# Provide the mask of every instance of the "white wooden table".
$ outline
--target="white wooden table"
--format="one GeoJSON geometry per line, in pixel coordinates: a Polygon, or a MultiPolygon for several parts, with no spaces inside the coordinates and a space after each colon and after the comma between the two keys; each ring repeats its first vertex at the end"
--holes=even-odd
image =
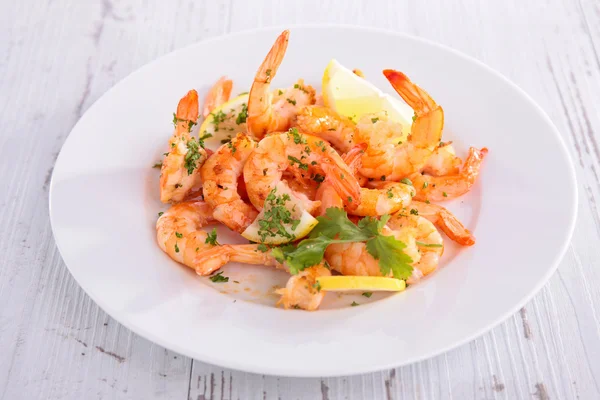
{"type": "MultiPolygon", "coordinates": [[[[0,399],[203,399],[529,399],[600,399],[600,218],[597,204],[600,194],[600,0],[493,1],[375,1],[322,0],[308,1],[185,0],[174,1],[142,0],[117,1],[29,0],[1,2],[0,24],[0,399]],[[546,287],[516,315],[473,342],[428,361],[396,369],[361,376],[324,379],[288,379],[231,371],[192,360],[145,341],[111,319],[86,296],[69,274],[54,244],[48,217],[48,187],[55,159],[72,126],[95,100],[126,75],[162,54],[205,38],[263,26],[320,22],[355,24],[405,32],[441,42],[486,62],[525,89],[548,113],[563,134],[576,165],[580,192],[578,225],[565,259],[546,287]]],[[[545,146],[541,143],[538,149],[531,149],[532,163],[545,146]]],[[[512,261],[508,247],[505,262],[512,261]]]]}

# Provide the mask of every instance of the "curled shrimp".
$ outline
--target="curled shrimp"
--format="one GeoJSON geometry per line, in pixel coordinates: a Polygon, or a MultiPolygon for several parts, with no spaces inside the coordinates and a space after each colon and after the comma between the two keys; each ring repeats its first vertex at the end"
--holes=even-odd
{"type": "Polygon", "coordinates": [[[410,177],[417,191],[415,200],[423,201],[427,200],[434,201],[440,201],[447,200],[458,197],[468,192],[475,182],[480,170],[482,162],[488,152],[488,148],[477,149],[472,147],[469,151],[469,154],[459,173],[455,175],[443,176],[430,176],[417,173],[410,177]]]}
{"type": "Polygon", "coordinates": [[[204,164],[201,169],[201,174],[203,182],[203,190],[205,201],[214,208],[213,217],[236,232],[243,232],[252,222],[258,214],[253,206],[243,201],[238,191],[238,184],[239,178],[242,174],[244,165],[257,144],[250,138],[243,134],[238,134],[235,138],[220,147],[204,164]]]}
{"type": "Polygon", "coordinates": [[[202,115],[205,118],[215,109],[223,104],[229,100],[232,88],[233,82],[224,76],[222,76],[211,88],[208,92],[205,98],[202,115]]]}
{"type": "MultiPolygon", "coordinates": [[[[277,305],[281,305],[285,308],[298,308],[311,311],[317,309],[326,293],[317,288],[316,282],[316,278],[320,276],[330,276],[331,272],[321,264],[311,267],[305,269],[299,273],[290,277],[285,288],[276,290],[277,294],[282,295],[277,305]]],[[[280,264],[272,255],[270,250],[264,251],[259,250],[258,245],[252,244],[247,245],[221,245],[208,250],[201,253],[197,260],[200,264],[204,265],[206,270],[215,271],[229,262],[236,262],[248,264],[259,265],[274,266],[281,269],[288,269],[284,265],[280,264]]]]}
{"type": "Polygon", "coordinates": [[[472,234],[450,211],[443,207],[438,205],[425,203],[418,201],[413,201],[410,206],[411,210],[417,210],[419,216],[423,216],[434,224],[452,240],[464,246],[470,246],[475,244],[475,238],[472,234]]]}
{"type": "MultiPolygon", "coordinates": [[[[258,210],[262,210],[266,198],[282,179],[283,171],[292,170],[302,178],[306,179],[323,180],[327,177],[347,208],[352,209],[357,206],[360,196],[360,187],[352,172],[337,153],[325,142],[314,136],[300,134],[292,128],[291,132],[270,135],[261,140],[248,159],[244,167],[244,178],[249,199],[258,210]]],[[[289,190],[308,212],[314,212],[320,203],[307,198],[303,193],[296,192],[289,190]]]]}
{"type": "Polygon", "coordinates": [[[392,70],[383,70],[384,74],[393,87],[413,110],[415,114],[410,134],[406,143],[399,140],[402,135],[402,126],[389,120],[385,115],[369,116],[363,116],[358,122],[359,141],[370,143],[362,161],[361,173],[370,178],[376,179],[397,181],[413,173],[422,169],[440,141],[444,122],[444,116],[442,108],[423,90],[409,80],[403,73],[392,70]]]}
{"type": "Polygon", "coordinates": [[[300,79],[293,87],[284,90],[277,90],[274,95],[270,90],[270,85],[284,57],[289,39],[289,31],[285,30],[279,36],[256,73],[249,95],[247,125],[249,133],[258,139],[262,139],[267,133],[288,130],[299,108],[315,103],[315,90],[300,79]]]}
{"type": "Polygon", "coordinates": [[[321,276],[331,276],[331,271],[321,264],[307,268],[295,275],[291,276],[287,282],[285,288],[276,290],[276,293],[282,295],[277,304],[282,305],[285,309],[294,308],[298,308],[310,311],[316,310],[319,306],[325,294],[325,291],[321,291],[316,283],[316,279],[321,276]]]}
{"type": "Polygon", "coordinates": [[[156,223],[157,237],[157,241],[160,248],[174,260],[191,268],[201,275],[207,275],[214,271],[202,264],[200,256],[204,251],[209,250],[213,247],[207,239],[209,235],[200,228],[215,221],[212,215],[212,208],[206,203],[202,201],[188,201],[174,205],[160,216],[156,223]]]}
{"type": "Polygon", "coordinates": [[[207,152],[190,134],[192,127],[198,119],[198,93],[194,90],[190,90],[179,102],[174,120],[175,130],[169,141],[169,150],[162,163],[160,181],[160,198],[163,203],[183,201],[194,190],[200,187],[201,179],[199,171],[200,167],[207,157],[207,152]]]}
{"type": "Polygon", "coordinates": [[[446,142],[439,145],[428,159],[422,171],[423,174],[434,176],[442,176],[458,174],[462,162],[461,158],[456,156],[455,151],[452,145],[452,142],[446,142]]]}
{"type": "MultiPolygon", "coordinates": [[[[415,193],[413,186],[402,183],[392,182],[384,182],[376,188],[360,188],[359,200],[356,207],[349,212],[353,215],[362,216],[377,216],[393,213],[408,205],[411,201],[415,193]]],[[[317,189],[316,199],[321,202],[319,212],[323,216],[326,212],[327,208],[334,207],[343,208],[343,200],[329,182],[329,178],[326,178],[322,185],[317,189]]],[[[342,157],[344,161],[356,175],[362,154],[366,145],[362,144],[354,147],[342,157]]]]}
{"type": "Polygon", "coordinates": [[[302,132],[316,136],[328,141],[331,145],[341,153],[345,153],[351,150],[356,143],[355,139],[356,125],[349,119],[341,116],[331,109],[321,106],[307,106],[300,109],[293,124],[302,132]]]}

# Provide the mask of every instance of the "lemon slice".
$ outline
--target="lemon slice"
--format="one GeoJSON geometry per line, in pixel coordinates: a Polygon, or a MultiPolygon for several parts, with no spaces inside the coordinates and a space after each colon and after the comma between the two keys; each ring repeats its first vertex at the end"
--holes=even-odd
{"type": "Polygon", "coordinates": [[[323,101],[325,105],[340,114],[350,118],[356,122],[362,115],[380,112],[386,112],[390,120],[402,124],[403,137],[409,135],[412,122],[413,110],[402,100],[385,93],[364,78],[357,75],[350,69],[343,66],[333,58],[326,67],[322,80],[323,101]]]}
{"type": "Polygon", "coordinates": [[[281,223],[284,233],[280,235],[278,231],[275,235],[261,235],[261,231],[265,232],[261,226],[261,222],[265,220],[265,214],[273,209],[270,205],[269,200],[265,201],[265,206],[251,225],[247,227],[241,235],[248,240],[259,243],[272,244],[283,244],[304,237],[310,233],[314,227],[318,224],[318,220],[312,216],[309,212],[301,208],[300,204],[289,187],[280,182],[276,185],[274,195],[280,199],[285,195],[289,196],[289,200],[283,202],[283,207],[290,211],[291,219],[295,221],[294,223],[281,223]]]}
{"type": "Polygon", "coordinates": [[[332,291],[403,291],[406,287],[405,281],[398,279],[385,277],[363,276],[324,276],[316,278],[318,283],[319,283],[321,290],[332,291]]]}
{"type": "Polygon", "coordinates": [[[238,133],[247,131],[246,119],[247,117],[247,107],[249,95],[247,92],[232,99],[218,107],[204,120],[199,129],[199,136],[208,135],[213,135],[205,142],[218,146],[235,136],[238,133]]]}

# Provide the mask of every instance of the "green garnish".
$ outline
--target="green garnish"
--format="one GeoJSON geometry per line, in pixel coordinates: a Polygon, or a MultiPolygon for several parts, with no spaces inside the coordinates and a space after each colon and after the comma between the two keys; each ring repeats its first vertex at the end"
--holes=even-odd
{"type": "Polygon", "coordinates": [[[209,244],[213,246],[219,245],[218,241],[217,240],[217,233],[216,228],[213,228],[212,232],[208,233],[207,232],[207,236],[205,240],[205,244],[209,244]]]}
{"type": "Polygon", "coordinates": [[[298,129],[294,127],[289,129],[289,134],[291,134],[293,138],[294,143],[297,144],[306,144],[307,142],[305,138],[299,133],[298,129]]]}
{"type": "Polygon", "coordinates": [[[288,98],[287,97],[286,101],[291,104],[294,105],[296,105],[296,100],[288,98]]]}
{"type": "Polygon", "coordinates": [[[177,243],[175,243],[174,248],[176,253],[179,253],[180,250],[177,243]]]}
{"type": "Polygon", "coordinates": [[[375,118],[371,118],[372,123],[374,124],[380,119],[377,117],[375,118]]]}
{"type": "Polygon", "coordinates": [[[184,235],[178,232],[175,232],[176,237],[178,238],[182,238],[183,236],[184,235]]]}
{"type": "Polygon", "coordinates": [[[297,163],[299,168],[304,170],[308,170],[308,164],[303,163],[297,158],[293,156],[288,156],[288,160],[290,161],[290,165],[293,166],[295,162],[296,163],[297,163]]]}
{"type": "Polygon", "coordinates": [[[318,223],[311,233],[308,239],[302,240],[297,246],[291,245],[273,248],[272,254],[280,262],[285,262],[293,275],[304,269],[318,264],[323,260],[324,252],[328,245],[336,243],[366,242],[367,251],[379,262],[382,275],[387,276],[391,272],[396,279],[407,279],[411,274],[413,269],[411,265],[412,259],[402,251],[407,246],[392,236],[383,236],[381,231],[389,219],[390,215],[383,215],[379,221],[373,217],[364,217],[356,225],[349,220],[347,214],[342,208],[332,208],[326,209],[326,215],[317,217],[318,223]]]}
{"type": "Polygon", "coordinates": [[[373,293],[371,292],[365,292],[361,294],[363,295],[362,296],[369,298],[371,297],[373,293]]]}
{"type": "Polygon", "coordinates": [[[387,197],[389,198],[393,198],[394,194],[393,196],[393,192],[391,188],[389,188],[387,192],[387,197]]]}
{"type": "Polygon", "coordinates": [[[313,285],[314,289],[315,287],[319,293],[321,290],[321,286],[319,281],[316,281],[315,285],[314,283],[313,285]]]}
{"type": "Polygon", "coordinates": [[[257,246],[257,248],[258,250],[264,253],[268,251],[269,249],[269,248],[266,244],[262,243],[257,246]]]}
{"type": "Polygon", "coordinates": [[[411,215],[419,215],[418,210],[416,209],[411,209],[410,212],[411,215]]]}
{"type": "Polygon", "coordinates": [[[159,217],[163,215],[165,213],[163,212],[159,212],[158,215],[159,217]]]}
{"type": "Polygon", "coordinates": [[[188,175],[191,175],[197,167],[197,161],[204,155],[200,151],[201,148],[203,148],[203,140],[201,137],[202,142],[196,140],[195,138],[191,138],[187,143],[187,148],[188,150],[184,158],[185,162],[184,167],[187,169],[188,175]]]}
{"type": "Polygon", "coordinates": [[[436,244],[434,243],[430,244],[417,241],[416,242],[416,243],[418,246],[432,248],[441,248],[444,246],[441,244],[436,244]]]}
{"type": "Polygon", "coordinates": [[[287,232],[287,231],[283,224],[291,224],[294,231],[300,222],[300,220],[293,219],[290,211],[285,206],[286,202],[292,200],[288,194],[276,195],[276,187],[269,194],[265,200],[263,217],[258,221],[260,228],[258,232],[262,242],[268,237],[282,236],[291,240],[295,239],[295,236],[287,232]]]}
{"type": "Polygon", "coordinates": [[[422,189],[426,189],[428,186],[429,185],[428,182],[424,182],[422,188],[422,189]]]}
{"type": "Polygon", "coordinates": [[[445,192],[443,192],[443,196],[446,197],[448,197],[448,194],[445,192]]]}
{"type": "Polygon", "coordinates": [[[248,108],[247,103],[243,103],[242,105],[242,109],[238,115],[237,116],[236,120],[236,124],[239,125],[246,122],[248,115],[248,108]]]}
{"type": "Polygon", "coordinates": [[[228,143],[227,141],[227,146],[230,150],[231,148],[231,153],[234,154],[235,154],[235,153],[237,149],[235,146],[234,147],[231,141],[229,141],[228,143]]]}
{"type": "Polygon", "coordinates": [[[314,181],[320,183],[324,181],[325,179],[325,177],[324,176],[319,174],[315,174],[312,178],[314,181]]]}
{"type": "Polygon", "coordinates": [[[229,277],[223,276],[223,271],[220,272],[210,277],[210,280],[215,283],[224,283],[229,281],[229,277]]]}
{"type": "Polygon", "coordinates": [[[417,118],[417,116],[415,112],[412,117],[412,120],[414,123],[417,118]]]}
{"type": "Polygon", "coordinates": [[[353,306],[359,306],[360,304],[354,301],[351,303],[351,306],[355,307],[353,306]]]}
{"type": "Polygon", "coordinates": [[[212,113],[210,114],[214,117],[213,118],[212,124],[213,123],[215,127],[215,132],[220,130],[219,129],[219,124],[223,123],[228,117],[222,110],[220,110],[216,113],[212,113]]]}
{"type": "Polygon", "coordinates": [[[412,186],[413,184],[411,180],[407,178],[404,178],[400,180],[400,182],[407,185],[411,185],[412,186]]]}
{"type": "Polygon", "coordinates": [[[159,170],[162,166],[162,162],[157,162],[159,163],[155,163],[153,166],[153,168],[158,168],[159,170]]]}

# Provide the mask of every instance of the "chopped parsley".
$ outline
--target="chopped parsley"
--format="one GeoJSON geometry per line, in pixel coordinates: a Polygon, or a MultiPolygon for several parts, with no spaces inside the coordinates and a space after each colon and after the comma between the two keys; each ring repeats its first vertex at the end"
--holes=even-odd
{"type": "Polygon", "coordinates": [[[183,238],[183,234],[179,233],[180,232],[175,232],[176,237],[179,238],[183,238]]]}
{"type": "Polygon", "coordinates": [[[422,189],[426,189],[427,188],[429,184],[428,182],[424,182],[422,188],[422,189]]]}
{"type": "Polygon", "coordinates": [[[282,90],[278,90],[278,94],[281,95],[284,93],[282,90]]]}
{"type": "Polygon", "coordinates": [[[223,276],[223,271],[220,272],[214,275],[209,278],[212,282],[217,283],[225,283],[229,281],[229,277],[223,276]]]}
{"type": "Polygon", "coordinates": [[[215,127],[215,132],[220,130],[219,129],[219,125],[225,121],[228,117],[227,113],[226,115],[222,110],[220,110],[216,113],[212,113],[210,114],[214,117],[213,118],[212,124],[213,123],[215,127]]]}
{"type": "Polygon", "coordinates": [[[230,150],[231,148],[231,153],[234,154],[235,154],[235,153],[237,149],[232,143],[230,140],[228,143],[227,141],[227,146],[230,150]]]}
{"type": "Polygon", "coordinates": [[[157,162],[159,163],[155,163],[153,166],[153,168],[155,168],[160,169],[162,166],[162,162],[157,162]]]}
{"type": "Polygon", "coordinates": [[[444,190],[443,195],[444,197],[448,197],[448,195],[444,190]]]}
{"type": "Polygon", "coordinates": [[[165,213],[163,212],[159,212],[158,215],[159,217],[163,215],[165,213]]]}
{"type": "Polygon", "coordinates": [[[419,215],[419,213],[417,209],[411,209],[410,212],[411,215],[419,215]]]}
{"type": "Polygon", "coordinates": [[[319,281],[317,280],[313,286],[319,293],[321,290],[321,285],[319,281]]]}
{"type": "Polygon", "coordinates": [[[371,297],[373,293],[371,292],[364,292],[363,291],[362,296],[369,298],[371,297]]]}
{"type": "Polygon", "coordinates": [[[360,304],[355,301],[354,300],[351,304],[351,306],[356,307],[354,306],[359,306],[360,304]]]}
{"type": "Polygon", "coordinates": [[[386,176],[384,175],[381,176],[381,181],[385,181],[386,180],[386,176]]]}
{"type": "Polygon", "coordinates": [[[257,247],[258,250],[264,253],[268,251],[269,247],[265,244],[264,243],[260,243],[257,247]]]}
{"type": "Polygon", "coordinates": [[[325,179],[325,177],[324,176],[319,174],[315,174],[312,178],[314,181],[320,183],[324,181],[325,179]]]}
{"type": "Polygon", "coordinates": [[[442,244],[438,244],[432,243],[430,244],[417,241],[416,242],[416,243],[418,246],[432,248],[442,248],[443,246],[442,244]]]}
{"type": "Polygon", "coordinates": [[[296,100],[288,98],[287,97],[286,101],[291,104],[295,106],[296,104],[296,100]]]}
{"type": "Polygon", "coordinates": [[[188,150],[184,158],[185,162],[184,167],[187,169],[188,175],[191,175],[197,167],[197,161],[205,154],[199,149],[203,148],[203,142],[198,141],[197,142],[195,138],[191,138],[187,143],[187,148],[188,150]]]}
{"type": "Polygon", "coordinates": [[[404,178],[400,180],[401,183],[412,186],[413,184],[411,180],[407,178],[404,178]]]}
{"type": "Polygon", "coordinates": [[[175,243],[174,248],[176,253],[179,253],[180,251],[180,250],[177,243],[175,243]]]}
{"type": "Polygon", "coordinates": [[[307,142],[305,138],[299,133],[298,129],[294,127],[289,129],[289,134],[291,134],[293,138],[294,143],[297,144],[306,144],[307,142]]]}
{"type": "Polygon", "coordinates": [[[248,115],[248,108],[247,103],[243,103],[242,105],[242,109],[236,118],[236,124],[239,125],[246,122],[248,115]]]}
{"type": "Polygon", "coordinates": [[[392,198],[394,197],[393,192],[391,188],[389,188],[387,192],[387,196],[388,198],[392,198]]]}
{"type": "Polygon", "coordinates": [[[182,184],[178,183],[177,182],[174,186],[175,188],[179,188],[183,186],[182,184]]]}
{"type": "Polygon", "coordinates": [[[269,194],[265,200],[263,217],[258,221],[259,225],[258,235],[260,236],[262,242],[264,242],[267,237],[272,237],[281,236],[293,240],[295,239],[295,235],[288,233],[284,224],[291,224],[291,230],[295,230],[300,222],[300,220],[293,219],[290,211],[285,206],[287,202],[291,200],[290,196],[288,194],[276,195],[276,187],[269,194]]]}
{"type": "Polygon", "coordinates": [[[372,123],[374,124],[380,119],[377,117],[375,118],[371,118],[372,123]]]}
{"type": "Polygon", "coordinates": [[[296,163],[297,163],[299,168],[304,170],[308,170],[308,164],[303,163],[302,161],[297,158],[293,156],[289,156],[288,154],[288,160],[290,161],[290,165],[293,166],[295,162],[296,163]]]}
{"type": "Polygon", "coordinates": [[[205,240],[205,244],[209,244],[213,246],[219,245],[218,241],[217,240],[217,233],[216,228],[212,228],[214,229],[209,233],[207,233],[207,236],[205,240]]]}
{"type": "Polygon", "coordinates": [[[304,239],[296,245],[288,245],[271,249],[273,256],[280,262],[285,262],[293,275],[304,269],[318,264],[322,262],[325,250],[329,244],[340,243],[365,242],[367,251],[378,261],[382,275],[387,276],[391,273],[396,279],[405,279],[410,277],[413,269],[411,265],[412,259],[404,253],[405,244],[394,237],[382,235],[381,231],[389,219],[389,215],[382,216],[380,220],[373,217],[364,217],[355,225],[348,217],[344,209],[331,207],[326,210],[326,215],[317,217],[318,223],[311,233],[308,239],[304,239]]]}
{"type": "Polygon", "coordinates": [[[417,118],[417,117],[416,113],[414,113],[412,117],[413,124],[416,120],[417,118]]]}

